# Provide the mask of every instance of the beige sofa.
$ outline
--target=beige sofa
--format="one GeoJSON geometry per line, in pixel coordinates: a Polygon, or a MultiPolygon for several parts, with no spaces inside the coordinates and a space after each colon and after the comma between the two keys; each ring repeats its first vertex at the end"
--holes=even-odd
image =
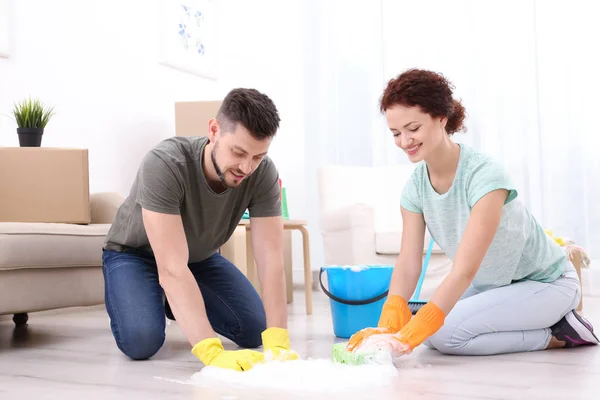
{"type": "MultiPolygon", "coordinates": [[[[14,314],[13,319],[17,325],[25,324],[28,319],[27,313],[61,308],[104,304],[104,281],[102,273],[102,245],[118,209],[125,198],[117,193],[105,192],[90,195],[91,224],[87,225],[48,223],[22,223],[0,222],[0,315],[14,314]]],[[[241,225],[221,250],[222,254],[236,265],[242,272],[246,273],[246,229],[241,225]]],[[[287,303],[292,302],[291,259],[291,238],[288,231],[285,238],[285,262],[287,290],[287,303]]],[[[252,282],[258,290],[258,282],[252,282]]]]}
{"type": "Polygon", "coordinates": [[[101,266],[102,245],[115,213],[123,198],[117,193],[95,193],[90,196],[91,224],[87,225],[48,223],[22,223],[4,222],[0,223],[0,315],[13,314],[13,319],[17,325],[26,323],[28,318],[27,313],[68,307],[104,304],[104,283],[101,266]]]}

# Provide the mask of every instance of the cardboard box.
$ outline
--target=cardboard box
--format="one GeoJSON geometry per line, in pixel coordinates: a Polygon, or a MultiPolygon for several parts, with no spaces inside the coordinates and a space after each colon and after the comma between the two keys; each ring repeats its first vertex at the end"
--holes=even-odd
{"type": "Polygon", "coordinates": [[[74,149],[39,147],[0,147],[0,222],[36,222],[89,224],[91,219],[90,207],[88,149],[74,149]]]}
{"type": "Polygon", "coordinates": [[[211,118],[215,118],[221,105],[222,101],[195,101],[191,102],[175,102],[175,116],[176,136],[207,136],[208,132],[208,122],[211,118]]]}

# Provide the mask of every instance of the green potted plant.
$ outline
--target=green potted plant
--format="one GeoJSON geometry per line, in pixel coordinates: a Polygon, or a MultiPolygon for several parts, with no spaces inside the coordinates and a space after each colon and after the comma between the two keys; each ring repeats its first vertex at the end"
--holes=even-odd
{"type": "Polygon", "coordinates": [[[54,114],[53,107],[46,107],[41,103],[39,99],[31,99],[30,98],[14,105],[13,114],[18,127],[17,131],[19,138],[20,147],[40,147],[44,130],[47,124],[54,114]]]}

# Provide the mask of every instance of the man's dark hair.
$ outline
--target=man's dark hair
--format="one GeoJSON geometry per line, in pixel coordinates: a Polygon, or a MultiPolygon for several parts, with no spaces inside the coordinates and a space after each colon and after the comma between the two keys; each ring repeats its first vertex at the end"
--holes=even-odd
{"type": "Polygon", "coordinates": [[[278,129],[280,120],[276,106],[270,98],[266,95],[261,93],[255,89],[237,88],[230,91],[224,99],[220,108],[217,114],[217,119],[221,125],[222,132],[233,132],[238,123],[248,130],[253,137],[260,140],[273,137],[276,133],[278,129]]]}

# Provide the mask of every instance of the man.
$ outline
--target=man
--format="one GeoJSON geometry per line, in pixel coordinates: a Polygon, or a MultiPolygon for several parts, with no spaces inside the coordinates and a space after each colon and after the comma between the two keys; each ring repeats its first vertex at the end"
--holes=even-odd
{"type": "Polygon", "coordinates": [[[216,118],[208,121],[208,137],[174,137],[163,141],[144,157],[128,197],[118,211],[103,247],[103,268],[106,304],[114,337],[119,349],[134,360],[151,358],[161,347],[165,339],[165,317],[177,321],[192,346],[192,352],[203,364],[245,371],[264,359],[264,353],[248,350],[225,351],[217,333],[245,348],[263,347],[281,359],[298,358],[289,343],[283,261],[283,231],[278,173],[267,153],[280,121],[277,109],[267,96],[253,89],[234,89],[225,98],[216,118]],[[254,251],[259,278],[264,294],[264,304],[250,282],[234,265],[219,254],[218,249],[230,238],[247,208],[250,214],[254,251]]]}

